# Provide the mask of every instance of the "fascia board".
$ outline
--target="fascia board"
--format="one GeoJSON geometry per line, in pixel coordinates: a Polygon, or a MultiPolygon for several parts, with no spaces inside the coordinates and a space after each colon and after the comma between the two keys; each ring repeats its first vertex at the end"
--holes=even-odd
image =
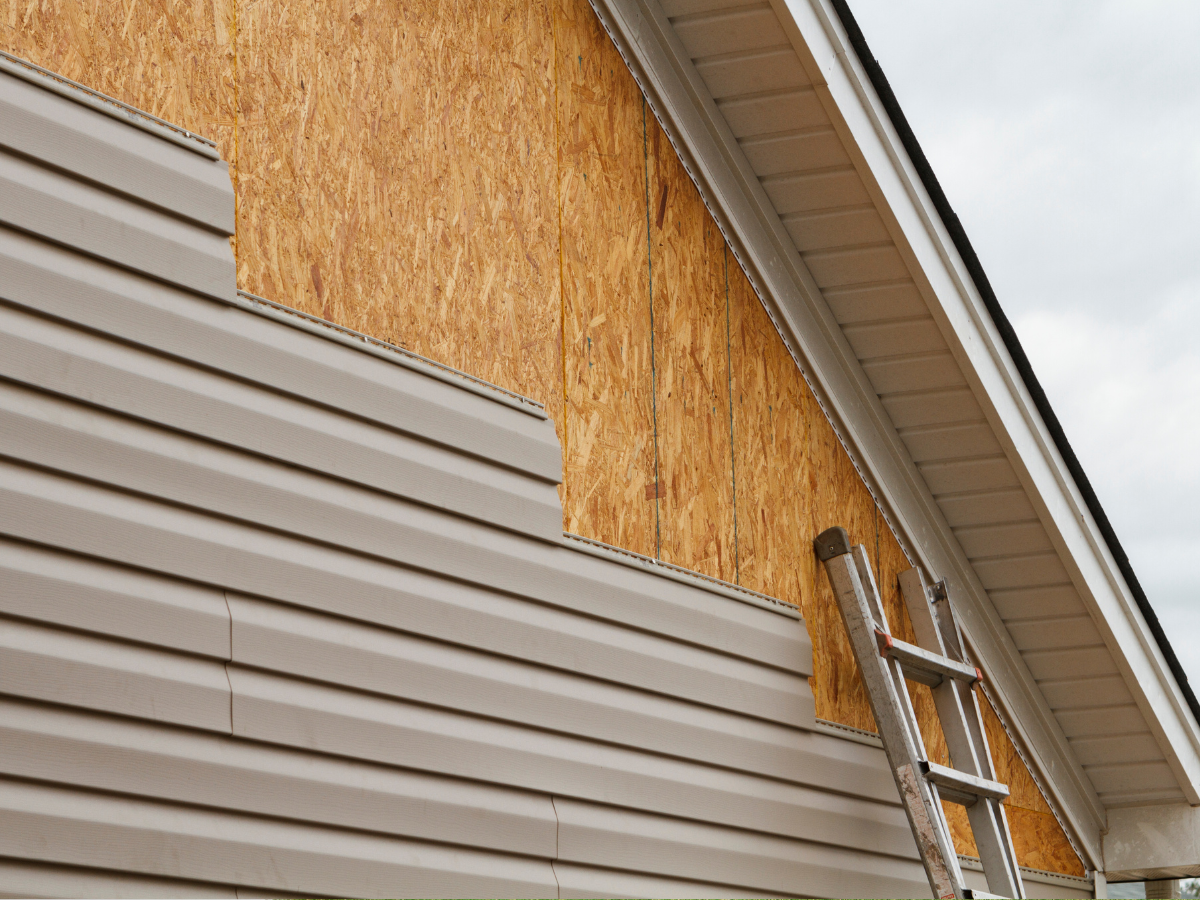
{"type": "Polygon", "coordinates": [[[1189,803],[1200,803],[1200,731],[1170,670],[1042,419],[973,282],[828,0],[776,0],[782,19],[790,15],[825,79],[825,87],[839,115],[832,116],[864,158],[868,188],[882,196],[879,208],[893,216],[893,237],[925,295],[929,308],[1041,518],[1189,803]]]}
{"type": "MultiPolygon", "coordinates": [[[[599,16],[622,53],[789,347],[860,469],[915,561],[951,582],[973,653],[989,672],[995,698],[1039,770],[1050,780],[1048,788],[1093,867],[1098,865],[1105,811],[1059,726],[910,456],[736,141],[656,0],[591,0],[599,16]]],[[[828,38],[824,40],[824,66],[817,68],[797,30],[793,39],[817,84],[841,77],[843,94],[853,91],[828,38]]],[[[825,33],[811,8],[807,13],[819,37],[825,33]]],[[[791,17],[785,6],[780,19],[787,25],[791,17]]]]}
{"type": "Polygon", "coordinates": [[[1181,804],[1165,804],[1152,806],[1114,809],[1109,813],[1109,829],[1103,839],[1105,871],[1109,877],[1123,880],[1170,879],[1200,874],[1200,808],[1181,804]]]}

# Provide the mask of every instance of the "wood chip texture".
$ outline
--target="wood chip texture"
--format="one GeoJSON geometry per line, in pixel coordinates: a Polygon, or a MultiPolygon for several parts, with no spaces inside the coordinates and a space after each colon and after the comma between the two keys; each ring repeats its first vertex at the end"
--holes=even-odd
{"type": "MultiPolygon", "coordinates": [[[[564,451],[563,505],[565,529],[733,582],[801,607],[814,644],[814,689],[818,717],[872,731],[874,723],[832,594],[810,547],[818,532],[838,523],[869,549],[893,632],[913,639],[896,580],[908,561],[629,72],[586,0],[418,0],[394,5],[352,0],[0,0],[0,47],[215,140],[235,179],[238,287],[402,346],[540,401],[554,420],[564,451]]],[[[1007,807],[1021,864],[1078,875],[1083,867],[990,706],[987,731],[1000,778],[1014,791],[1007,807]]],[[[945,745],[928,688],[912,688],[930,758],[946,763],[945,745]]],[[[974,850],[965,812],[949,808],[959,850],[974,850]]]]}

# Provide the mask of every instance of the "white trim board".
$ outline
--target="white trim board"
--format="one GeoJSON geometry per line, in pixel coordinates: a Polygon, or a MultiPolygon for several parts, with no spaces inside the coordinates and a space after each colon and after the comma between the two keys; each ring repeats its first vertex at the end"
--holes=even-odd
{"type": "Polygon", "coordinates": [[[1105,868],[1110,878],[1115,881],[1169,879],[1199,876],[1200,872],[1200,808],[1181,804],[1166,804],[1147,807],[1134,807],[1112,810],[1109,816],[1109,829],[1103,840],[1105,868]]]}

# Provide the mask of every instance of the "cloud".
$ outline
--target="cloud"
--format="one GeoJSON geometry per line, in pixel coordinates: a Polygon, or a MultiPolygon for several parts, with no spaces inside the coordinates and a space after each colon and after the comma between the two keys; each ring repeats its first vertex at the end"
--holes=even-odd
{"type": "MultiPolygon", "coordinates": [[[[1200,332],[1200,283],[1181,285],[1174,299],[1135,322],[1091,315],[1076,309],[1033,311],[1020,316],[1014,324],[1038,375],[1141,580],[1164,625],[1195,623],[1200,612],[1200,586],[1197,582],[1196,563],[1200,558],[1200,396],[1200,352],[1189,346],[1200,332]]],[[[1192,670],[1200,676],[1199,655],[1192,670]]]]}

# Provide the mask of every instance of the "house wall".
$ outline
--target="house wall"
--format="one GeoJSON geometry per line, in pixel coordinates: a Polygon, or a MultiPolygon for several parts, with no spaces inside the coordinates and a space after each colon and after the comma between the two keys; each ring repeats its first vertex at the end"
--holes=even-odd
{"type": "Polygon", "coordinates": [[[557,491],[563,464],[552,424],[537,406],[403,353],[368,345],[294,312],[237,299],[230,245],[233,197],[224,164],[0,70],[0,771],[0,891],[21,896],[914,896],[927,887],[882,751],[820,732],[813,713],[811,641],[794,606],[564,535],[557,491]]]}
{"type": "MultiPolygon", "coordinates": [[[[563,447],[562,519],[564,529],[750,588],[800,607],[813,641],[812,689],[817,717],[871,731],[873,723],[835,607],[810,548],[813,535],[840,523],[872,553],[895,630],[912,637],[894,577],[909,564],[619,56],[584,0],[549,3],[409,3],[398,9],[363,3],[170,2],[10,3],[0,4],[4,48],[215,139],[231,166],[237,200],[237,286],[434,358],[544,403],[563,447]]],[[[989,732],[998,766],[1014,786],[1009,815],[1022,864],[1078,875],[1083,867],[991,709],[989,732]]],[[[946,760],[928,689],[916,687],[915,698],[932,757],[946,760]]],[[[961,850],[973,850],[965,813],[950,809],[961,850]]]]}

